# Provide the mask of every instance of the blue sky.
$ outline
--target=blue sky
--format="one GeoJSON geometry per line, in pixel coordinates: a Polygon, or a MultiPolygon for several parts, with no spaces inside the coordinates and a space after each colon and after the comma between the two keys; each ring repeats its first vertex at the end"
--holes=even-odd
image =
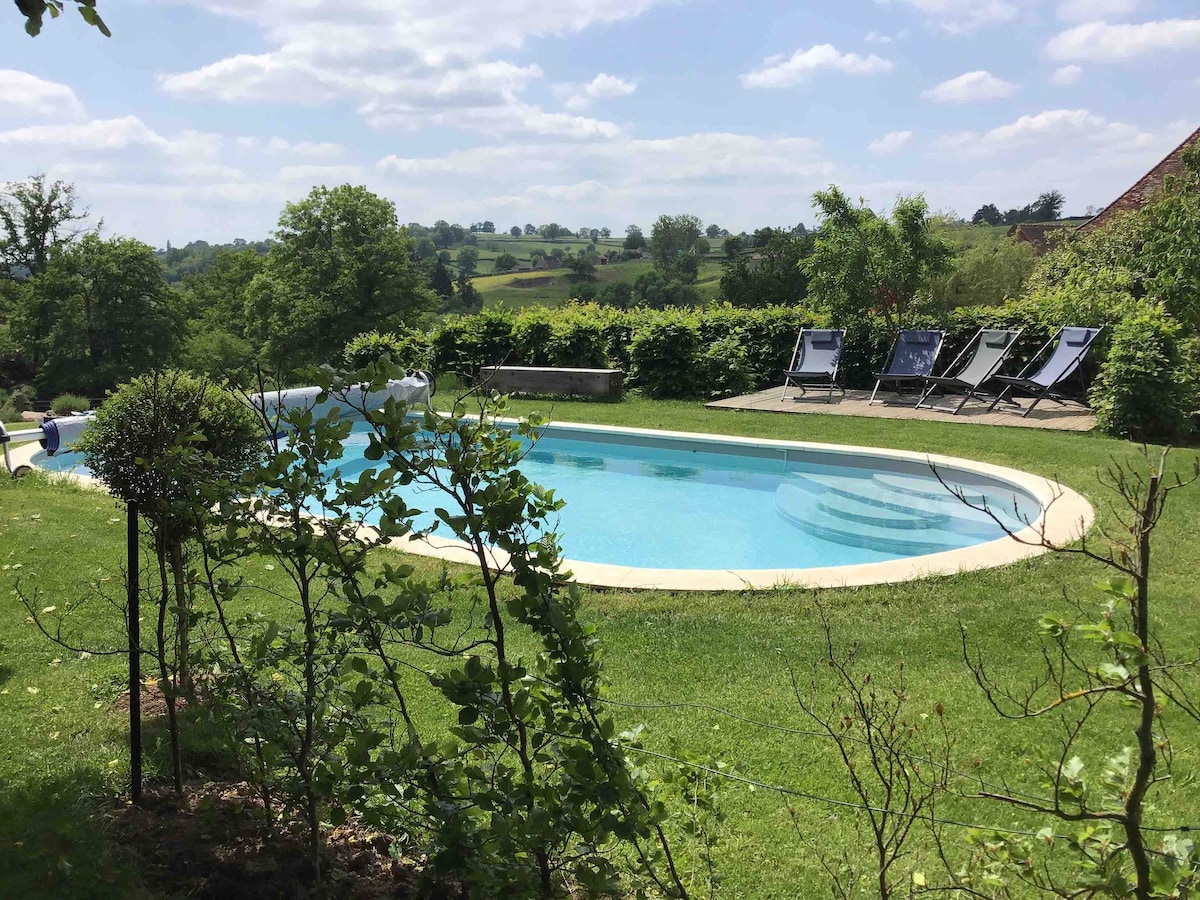
{"type": "Polygon", "coordinates": [[[114,37],[105,39],[74,15],[48,24],[39,39],[26,37],[13,10],[0,34],[0,182],[40,172],[73,181],[107,230],[155,243],[266,237],[285,202],[303,197],[314,184],[362,183],[395,201],[401,221],[494,221],[498,227],[555,220],[571,228],[650,224],[658,214],[688,212],[732,230],[812,221],[811,192],[833,182],[883,208],[899,193],[924,193],[933,208],[968,215],[981,204],[1022,205],[1052,187],[1066,194],[1068,214],[1108,203],[1200,123],[1200,15],[1193,0],[830,0],[730,3],[725,0],[442,0],[99,0],[114,37]]]}

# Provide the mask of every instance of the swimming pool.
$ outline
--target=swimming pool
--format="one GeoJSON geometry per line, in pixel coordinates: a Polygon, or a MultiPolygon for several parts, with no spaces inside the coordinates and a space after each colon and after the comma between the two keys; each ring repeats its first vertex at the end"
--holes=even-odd
{"type": "MultiPolygon", "coordinates": [[[[615,586],[720,589],[795,583],[815,585],[874,583],[998,564],[1032,554],[1035,549],[1012,540],[1006,532],[1048,531],[1059,541],[1071,540],[1091,521],[1091,506],[1068,489],[1024,473],[963,460],[895,451],[555,423],[531,449],[521,467],[530,479],[553,489],[566,503],[557,524],[565,554],[579,581],[615,586]],[[988,508],[999,520],[962,502],[950,490],[988,508]]],[[[356,422],[339,467],[348,478],[376,464],[363,459],[367,426],[356,422]]],[[[78,470],[79,460],[70,453],[49,458],[37,453],[34,463],[59,471],[78,470]]],[[[452,542],[435,540],[404,549],[456,559],[452,542]]],[[[437,505],[416,486],[404,487],[408,503],[421,509],[437,505]]]]}

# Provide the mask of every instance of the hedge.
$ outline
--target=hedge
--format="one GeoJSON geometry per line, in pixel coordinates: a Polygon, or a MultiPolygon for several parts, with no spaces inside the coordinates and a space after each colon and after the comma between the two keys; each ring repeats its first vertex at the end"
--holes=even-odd
{"type": "MultiPolygon", "coordinates": [[[[497,309],[444,321],[430,336],[432,371],[472,379],[480,367],[499,364],[593,367],[613,365],[628,372],[627,385],[651,397],[706,399],[755,391],[780,383],[800,328],[831,326],[827,314],[805,306],[776,306],[747,309],[715,304],[700,308],[626,309],[574,302],[558,308],[497,309]]],[[[1200,342],[1184,340],[1168,315],[1146,301],[1136,300],[1116,282],[1097,289],[1094,280],[1082,299],[1078,290],[1034,290],[1023,299],[992,307],[961,307],[944,313],[919,315],[911,326],[943,328],[947,334],[940,365],[949,365],[980,327],[1022,328],[1022,337],[1005,370],[1018,372],[1062,324],[1110,326],[1085,365],[1085,379],[1094,383],[1090,396],[1103,429],[1110,433],[1142,440],[1174,441],[1189,434],[1200,391],[1189,386],[1200,382],[1200,342]],[[1178,389],[1150,389],[1155,373],[1169,372],[1178,389]],[[1110,338],[1121,352],[1107,352],[1110,338]]],[[[867,316],[839,324],[848,331],[840,376],[848,388],[869,389],[890,352],[893,336],[882,317],[867,316]]]]}

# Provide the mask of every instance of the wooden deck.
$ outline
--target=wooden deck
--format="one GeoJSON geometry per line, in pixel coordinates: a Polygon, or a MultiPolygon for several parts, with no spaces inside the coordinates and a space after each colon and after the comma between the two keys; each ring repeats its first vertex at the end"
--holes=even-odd
{"type": "MultiPolygon", "coordinates": [[[[707,408],[762,411],[777,413],[810,413],[890,419],[902,419],[1035,428],[1051,430],[1086,432],[1095,428],[1095,418],[1091,410],[1079,404],[1070,403],[1061,406],[1051,401],[1043,401],[1026,417],[998,410],[989,414],[985,404],[972,400],[956,415],[936,410],[915,408],[915,397],[898,398],[893,394],[880,394],[886,403],[869,404],[870,390],[848,390],[844,397],[835,392],[832,403],[825,403],[823,391],[810,391],[808,399],[792,400],[790,388],[788,400],[780,400],[782,386],[777,386],[756,393],[707,403],[707,408]]],[[[948,405],[950,398],[941,398],[934,401],[941,405],[948,405]]],[[[1017,402],[1027,405],[1028,399],[1019,398],[1017,402]]]]}

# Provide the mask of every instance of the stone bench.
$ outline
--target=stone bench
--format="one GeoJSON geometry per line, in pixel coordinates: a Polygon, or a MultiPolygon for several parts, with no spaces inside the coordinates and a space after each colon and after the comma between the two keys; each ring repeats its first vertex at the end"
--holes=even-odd
{"type": "Polygon", "coordinates": [[[620,399],[623,391],[623,371],[619,369],[604,369],[516,366],[493,366],[480,368],[476,384],[501,393],[553,394],[599,396],[620,399]]]}

